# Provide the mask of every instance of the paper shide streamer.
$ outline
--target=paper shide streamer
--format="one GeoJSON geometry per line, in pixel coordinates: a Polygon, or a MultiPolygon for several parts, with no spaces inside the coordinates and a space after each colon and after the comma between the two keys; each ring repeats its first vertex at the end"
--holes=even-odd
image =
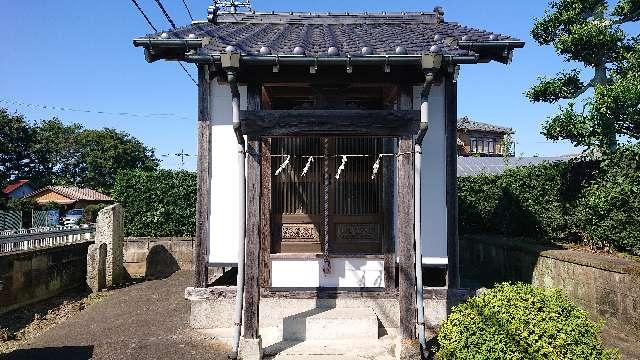
{"type": "Polygon", "coordinates": [[[289,155],[287,155],[285,160],[280,167],[276,170],[275,174],[276,176],[280,174],[286,167],[289,164],[291,156],[289,155]]]}
{"type": "Polygon", "coordinates": [[[301,175],[303,177],[307,174],[313,161],[313,156],[310,156],[305,166],[301,175]]]}
{"type": "Polygon", "coordinates": [[[340,178],[341,172],[345,169],[346,163],[348,159],[346,155],[342,155],[342,161],[340,166],[337,171],[335,178],[338,179],[340,178]]]}
{"type": "Polygon", "coordinates": [[[373,181],[376,177],[379,170],[380,163],[383,155],[381,154],[379,154],[373,166],[372,174],[371,178],[373,181]]]}

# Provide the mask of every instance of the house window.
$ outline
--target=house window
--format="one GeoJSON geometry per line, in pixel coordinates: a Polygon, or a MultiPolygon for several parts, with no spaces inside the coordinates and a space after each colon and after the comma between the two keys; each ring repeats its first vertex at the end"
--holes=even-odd
{"type": "Polygon", "coordinates": [[[474,153],[478,152],[478,143],[476,138],[470,138],[471,145],[470,150],[470,151],[474,153]]]}
{"type": "Polygon", "coordinates": [[[494,139],[490,139],[488,140],[487,141],[487,148],[488,146],[487,152],[490,154],[495,154],[495,141],[494,139]]]}
{"type": "Polygon", "coordinates": [[[479,146],[479,151],[480,153],[484,153],[485,152],[484,139],[480,139],[478,140],[479,146]]]}

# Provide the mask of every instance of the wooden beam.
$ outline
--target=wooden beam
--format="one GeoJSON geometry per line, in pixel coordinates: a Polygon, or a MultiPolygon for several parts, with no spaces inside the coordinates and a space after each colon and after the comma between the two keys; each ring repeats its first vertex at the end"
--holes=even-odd
{"type": "Polygon", "coordinates": [[[453,74],[449,73],[446,77],[445,82],[445,128],[446,136],[445,140],[446,152],[446,193],[447,225],[447,251],[448,259],[447,284],[449,288],[455,289],[460,287],[458,225],[457,173],[457,83],[453,78],[453,74]]]}
{"type": "MultiPolygon", "coordinates": [[[[395,191],[396,187],[395,176],[395,158],[384,157],[382,173],[383,177],[383,193],[384,231],[384,272],[385,290],[388,292],[397,292],[396,277],[396,257],[394,225],[395,217],[395,191]]],[[[388,138],[383,140],[383,151],[387,153],[395,153],[397,140],[394,138],[388,138]]]]}
{"type": "Polygon", "coordinates": [[[211,184],[211,153],[212,149],[211,138],[211,124],[210,79],[208,65],[198,65],[198,149],[197,172],[197,191],[196,214],[196,234],[194,248],[194,287],[206,287],[208,279],[208,249],[210,237],[210,228],[211,184]]]}
{"type": "MultiPolygon", "coordinates": [[[[244,337],[250,339],[257,339],[259,334],[259,313],[260,291],[259,283],[260,277],[260,200],[261,185],[260,183],[261,173],[260,165],[261,161],[260,149],[261,144],[258,138],[249,137],[247,144],[246,203],[246,233],[245,288],[244,327],[244,337]]],[[[259,106],[259,94],[257,84],[250,84],[247,93],[247,108],[258,110],[259,106]]]]}
{"type": "Polygon", "coordinates": [[[420,115],[418,111],[368,110],[265,110],[261,111],[241,111],[241,131],[244,135],[253,136],[288,136],[311,135],[329,136],[333,135],[348,136],[411,136],[416,134],[419,130],[420,115]]]}
{"type": "Polygon", "coordinates": [[[267,66],[259,66],[241,67],[239,75],[239,81],[244,82],[258,82],[263,84],[280,83],[292,84],[301,83],[307,83],[321,85],[350,84],[359,83],[395,84],[400,85],[421,85],[424,79],[424,74],[421,66],[391,66],[391,72],[385,72],[383,66],[373,66],[361,65],[353,66],[353,73],[346,73],[346,67],[340,66],[320,66],[319,71],[315,74],[310,74],[308,66],[284,65],[280,65],[280,71],[276,73],[273,72],[273,66],[269,65],[267,66]]]}
{"type": "Polygon", "coordinates": [[[397,168],[398,173],[397,188],[397,218],[396,231],[398,239],[399,273],[399,299],[400,321],[400,335],[402,339],[416,339],[416,295],[415,288],[416,284],[415,269],[414,236],[414,174],[413,137],[408,137],[399,138],[397,168]]]}
{"type": "Polygon", "coordinates": [[[272,195],[271,170],[271,140],[268,138],[261,138],[261,185],[260,208],[260,281],[261,287],[266,288],[270,287],[270,258],[272,235],[271,220],[272,203],[271,199],[272,195]]]}

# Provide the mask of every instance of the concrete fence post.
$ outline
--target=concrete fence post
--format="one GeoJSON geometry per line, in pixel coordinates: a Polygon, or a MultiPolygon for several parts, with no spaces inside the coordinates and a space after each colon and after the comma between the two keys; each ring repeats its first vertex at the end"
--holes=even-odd
{"type": "Polygon", "coordinates": [[[96,223],[95,243],[89,249],[87,259],[87,280],[88,284],[93,291],[98,291],[106,287],[110,287],[119,285],[123,282],[125,273],[123,261],[124,232],[123,223],[123,210],[121,204],[115,204],[105,208],[99,212],[96,223]]]}

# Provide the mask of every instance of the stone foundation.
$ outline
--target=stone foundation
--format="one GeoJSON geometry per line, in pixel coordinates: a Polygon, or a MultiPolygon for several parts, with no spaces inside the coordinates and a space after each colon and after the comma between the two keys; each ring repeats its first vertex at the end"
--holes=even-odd
{"type": "MultiPolygon", "coordinates": [[[[303,292],[293,292],[276,292],[261,296],[259,320],[260,327],[282,327],[286,325],[288,319],[298,318],[303,313],[313,314],[318,309],[350,308],[357,309],[367,308],[374,312],[377,317],[381,332],[395,333],[399,326],[399,308],[396,296],[380,293],[342,293],[332,298],[318,298],[303,292]]],[[[235,287],[213,287],[215,288],[199,289],[188,288],[185,292],[185,298],[191,301],[190,325],[196,329],[211,329],[232,328],[235,296],[235,287]]],[[[452,306],[464,301],[468,296],[468,290],[450,290],[443,288],[426,288],[424,300],[425,312],[425,324],[428,329],[437,329],[446,318],[452,306]]]]}
{"type": "Polygon", "coordinates": [[[55,296],[67,290],[85,287],[87,249],[90,242],[86,242],[45,249],[3,254],[0,258],[0,313],[2,313],[55,296]]]}

